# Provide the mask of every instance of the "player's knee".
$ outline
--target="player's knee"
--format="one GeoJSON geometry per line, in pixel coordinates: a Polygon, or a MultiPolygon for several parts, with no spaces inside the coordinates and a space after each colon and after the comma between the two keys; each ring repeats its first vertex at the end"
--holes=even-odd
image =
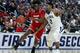
{"type": "Polygon", "coordinates": [[[50,48],[52,47],[52,44],[48,43],[47,42],[47,47],[50,48]]]}
{"type": "Polygon", "coordinates": [[[39,43],[39,42],[35,40],[34,43],[34,47],[37,47],[39,43]]]}

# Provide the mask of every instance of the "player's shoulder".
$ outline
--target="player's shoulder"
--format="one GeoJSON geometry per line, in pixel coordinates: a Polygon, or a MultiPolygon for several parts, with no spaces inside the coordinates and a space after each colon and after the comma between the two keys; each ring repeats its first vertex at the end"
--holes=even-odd
{"type": "Polygon", "coordinates": [[[33,9],[29,10],[32,12],[35,12],[35,10],[33,9]]]}
{"type": "Polygon", "coordinates": [[[31,9],[28,10],[29,15],[30,14],[34,14],[35,10],[31,8],[31,9]]]}
{"type": "Polygon", "coordinates": [[[45,9],[44,8],[40,8],[39,11],[41,12],[45,12],[45,9]]]}

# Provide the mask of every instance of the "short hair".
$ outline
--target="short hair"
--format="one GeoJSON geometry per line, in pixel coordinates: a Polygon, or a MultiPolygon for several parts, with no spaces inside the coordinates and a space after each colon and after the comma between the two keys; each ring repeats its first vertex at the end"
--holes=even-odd
{"type": "Polygon", "coordinates": [[[35,7],[35,3],[36,4],[40,5],[42,3],[38,0],[35,0],[37,1],[33,1],[31,4],[31,7],[34,8],[35,7]]]}
{"type": "Polygon", "coordinates": [[[53,3],[52,2],[48,2],[47,4],[53,6],[53,3]]]}
{"type": "Polygon", "coordinates": [[[39,4],[37,5],[41,4],[40,0],[35,0],[37,1],[33,1],[31,4],[35,5],[33,4],[39,4]]]}
{"type": "Polygon", "coordinates": [[[52,6],[53,9],[53,3],[51,2],[46,3],[51,6],[52,6]]]}

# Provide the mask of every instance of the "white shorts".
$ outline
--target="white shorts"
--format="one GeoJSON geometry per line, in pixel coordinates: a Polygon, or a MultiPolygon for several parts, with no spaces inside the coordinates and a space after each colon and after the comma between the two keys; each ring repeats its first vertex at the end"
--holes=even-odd
{"type": "Polygon", "coordinates": [[[61,32],[60,34],[60,29],[56,29],[56,30],[51,29],[49,33],[46,38],[47,38],[47,45],[50,47],[52,47],[53,42],[59,42],[60,40],[61,32]]]}

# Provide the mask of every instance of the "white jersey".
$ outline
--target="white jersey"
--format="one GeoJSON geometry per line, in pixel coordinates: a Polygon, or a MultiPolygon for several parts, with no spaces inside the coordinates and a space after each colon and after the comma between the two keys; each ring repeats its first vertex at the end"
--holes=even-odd
{"type": "Polygon", "coordinates": [[[47,44],[50,48],[52,46],[53,42],[59,42],[60,40],[61,33],[62,29],[61,30],[62,26],[61,20],[60,16],[56,17],[58,16],[55,16],[53,11],[51,11],[48,15],[46,12],[45,16],[47,20],[49,25],[50,25],[51,28],[49,32],[47,38],[46,36],[47,42],[47,44]]]}
{"type": "Polygon", "coordinates": [[[55,30],[60,29],[60,28],[62,25],[60,16],[58,16],[58,17],[54,15],[53,11],[51,11],[48,15],[46,12],[45,16],[48,22],[51,27],[51,29],[55,30]]]}

